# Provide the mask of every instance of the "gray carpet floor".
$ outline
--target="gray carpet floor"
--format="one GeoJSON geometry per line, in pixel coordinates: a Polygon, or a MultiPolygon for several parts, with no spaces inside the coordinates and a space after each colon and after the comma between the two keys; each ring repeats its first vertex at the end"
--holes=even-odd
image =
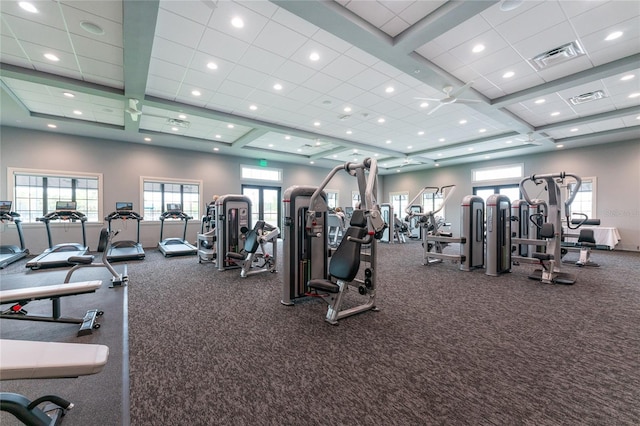
{"type": "MultiPolygon", "coordinates": [[[[130,283],[128,287],[130,419],[132,425],[610,425],[640,425],[640,253],[595,251],[592,256],[601,268],[565,267],[579,278],[574,286],[546,285],[526,278],[535,267],[525,264],[500,277],[487,277],[482,270],[462,272],[452,263],[423,266],[420,242],[403,244],[379,245],[378,284],[378,312],[368,312],[341,320],[337,327],[325,322],[326,305],[319,299],[299,299],[294,307],[281,306],[283,270],[241,278],[238,270],[218,271],[213,264],[199,264],[195,256],[167,258],[149,248],[146,260],[129,264],[130,283]]],[[[355,301],[359,294],[351,290],[349,296],[355,301]]],[[[93,424],[120,424],[100,420],[93,424]]]]}

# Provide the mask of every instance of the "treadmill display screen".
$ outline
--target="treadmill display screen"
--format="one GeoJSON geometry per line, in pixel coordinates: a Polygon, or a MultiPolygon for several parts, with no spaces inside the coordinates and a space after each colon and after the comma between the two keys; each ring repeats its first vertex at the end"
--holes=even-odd
{"type": "Polygon", "coordinates": [[[167,211],[170,212],[181,212],[182,210],[182,205],[178,203],[168,203],[167,206],[167,211]]]}
{"type": "Polygon", "coordinates": [[[0,201],[0,213],[8,213],[11,211],[12,203],[11,201],[0,201]]]}
{"type": "Polygon", "coordinates": [[[121,212],[125,212],[123,211],[129,212],[133,210],[133,203],[131,202],[116,202],[116,211],[121,212]]]}
{"type": "Polygon", "coordinates": [[[76,209],[76,202],[72,201],[57,201],[56,204],[56,210],[59,211],[75,211],[76,209]]]}

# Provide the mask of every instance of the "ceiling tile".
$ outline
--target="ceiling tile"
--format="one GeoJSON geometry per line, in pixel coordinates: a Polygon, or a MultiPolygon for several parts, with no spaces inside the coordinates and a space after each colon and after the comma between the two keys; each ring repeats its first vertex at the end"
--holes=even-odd
{"type": "Polygon", "coordinates": [[[254,45],[262,48],[284,57],[289,58],[302,46],[309,40],[304,36],[288,28],[283,25],[273,21],[269,21],[265,26],[259,36],[254,42],[254,45]]]}
{"type": "Polygon", "coordinates": [[[168,12],[188,19],[199,24],[206,25],[208,22],[215,9],[213,2],[209,3],[205,1],[187,1],[165,0],[160,0],[160,8],[168,12]]]}
{"type": "Polygon", "coordinates": [[[224,59],[230,61],[235,62],[239,61],[249,45],[243,41],[212,29],[206,29],[203,37],[198,46],[197,50],[201,52],[209,54],[215,57],[224,59]]]}
{"type": "Polygon", "coordinates": [[[510,44],[514,44],[520,41],[533,36],[538,33],[546,29],[554,26],[564,21],[565,16],[557,2],[553,1],[542,2],[522,14],[515,16],[511,19],[496,26],[495,28],[510,44]]]}
{"type": "Polygon", "coordinates": [[[225,1],[216,2],[216,8],[208,26],[213,29],[226,32],[228,35],[248,43],[254,42],[269,20],[264,16],[246,7],[239,2],[225,1]],[[232,27],[231,20],[237,17],[241,18],[244,22],[244,27],[240,28],[232,27]]]}
{"type": "Polygon", "coordinates": [[[191,49],[193,46],[197,46],[201,40],[206,27],[191,20],[172,13],[164,9],[160,9],[158,13],[156,28],[157,28],[157,36],[170,40],[174,43],[180,44],[191,49]]]}

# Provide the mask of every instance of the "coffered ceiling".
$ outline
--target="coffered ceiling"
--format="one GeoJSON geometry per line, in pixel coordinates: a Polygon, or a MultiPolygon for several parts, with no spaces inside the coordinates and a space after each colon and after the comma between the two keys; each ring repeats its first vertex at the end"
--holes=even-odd
{"type": "Polygon", "coordinates": [[[377,158],[383,174],[640,138],[640,2],[620,0],[404,1],[400,0],[276,1],[171,0],[119,1],[45,0],[26,2],[1,1],[0,77],[2,88],[2,125],[185,149],[325,167],[370,156],[377,158]]]}

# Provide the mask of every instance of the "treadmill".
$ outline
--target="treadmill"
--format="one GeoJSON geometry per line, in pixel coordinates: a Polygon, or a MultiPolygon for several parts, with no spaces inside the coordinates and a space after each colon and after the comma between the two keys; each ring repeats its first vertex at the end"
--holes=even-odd
{"type": "Polygon", "coordinates": [[[193,218],[182,211],[182,204],[168,203],[166,211],[161,214],[160,219],[161,223],[160,232],[160,241],[158,244],[158,249],[162,252],[165,257],[181,255],[193,255],[197,254],[197,248],[186,241],[186,236],[188,221],[193,218]],[[163,239],[163,234],[164,224],[166,219],[178,219],[184,221],[183,235],[182,238],[167,238],[163,239]]]}
{"type": "MultiPolygon", "coordinates": [[[[108,227],[107,232],[110,233],[112,229],[112,220],[136,220],[137,224],[137,236],[135,241],[131,240],[121,240],[112,242],[107,254],[107,259],[111,261],[136,260],[145,258],[145,253],[140,242],[140,223],[144,218],[133,210],[133,203],[129,202],[116,202],[116,210],[105,217],[108,223],[108,227]]],[[[100,245],[104,249],[106,245],[100,245]]]]}
{"type": "Polygon", "coordinates": [[[13,222],[16,226],[17,233],[19,238],[20,246],[12,245],[4,245],[0,246],[0,269],[4,268],[10,264],[25,257],[29,254],[29,250],[24,247],[24,241],[20,217],[18,213],[11,211],[12,205],[12,201],[0,201],[0,220],[2,223],[7,222],[13,222]]]}
{"type": "Polygon", "coordinates": [[[45,224],[47,233],[49,248],[35,258],[27,262],[25,266],[34,270],[47,267],[71,266],[66,260],[72,256],[83,256],[88,252],[88,248],[86,244],[86,235],[85,224],[87,217],[76,209],[76,202],[70,201],[56,201],[56,211],[47,214],[43,217],[35,219],[45,224]],[[80,222],[82,230],[82,244],[78,243],[63,243],[53,246],[50,225],[51,220],[65,220],[72,224],[80,222]]]}

